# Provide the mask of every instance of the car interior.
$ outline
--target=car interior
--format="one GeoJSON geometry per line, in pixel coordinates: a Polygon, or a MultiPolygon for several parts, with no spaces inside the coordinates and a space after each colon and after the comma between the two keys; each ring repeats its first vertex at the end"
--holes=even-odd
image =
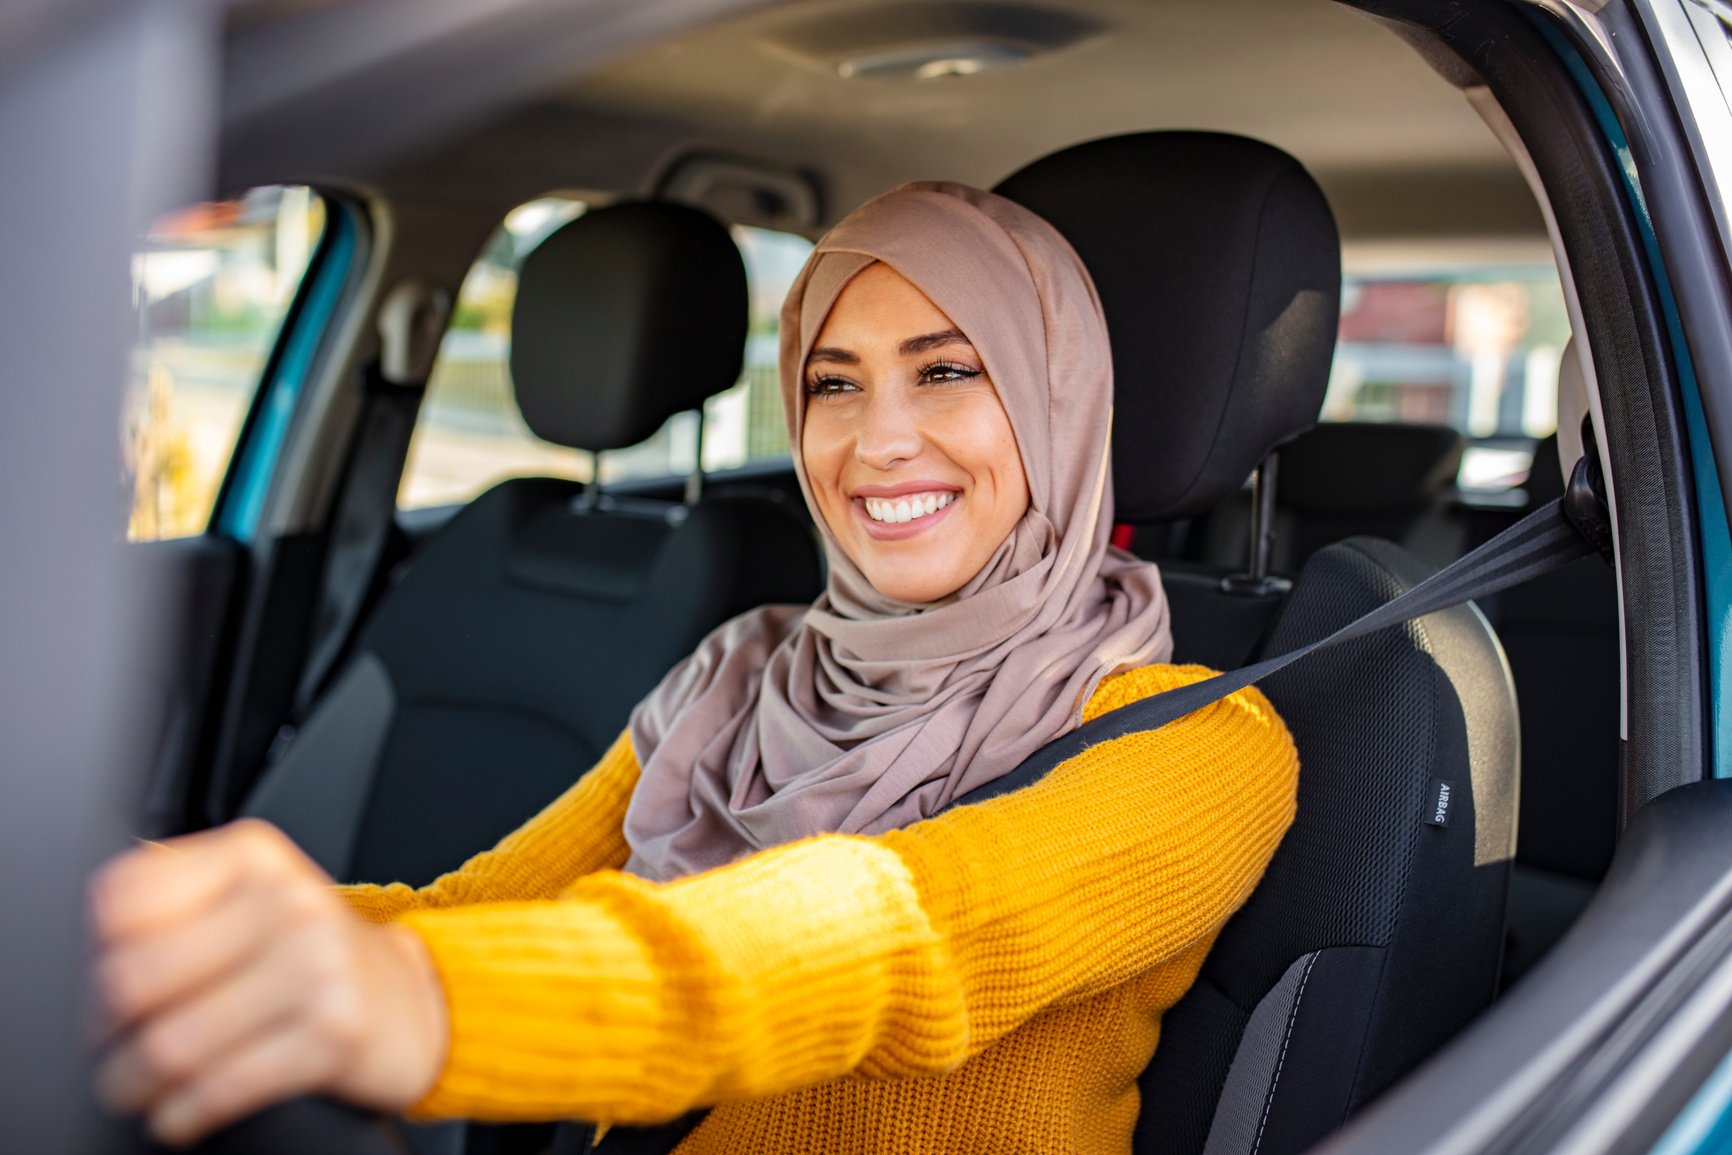
{"type": "MultiPolygon", "coordinates": [[[[1258,892],[1228,927],[1145,1072],[1137,1152],[1303,1151],[1335,1131],[1526,978],[1593,899],[1630,813],[1669,784],[1652,768],[1701,729],[1674,649],[1626,655],[1619,632],[1659,614],[1690,635],[1675,574],[1688,550],[1675,414],[1654,409],[1647,378],[1664,379],[1642,293],[1628,291],[1638,247],[1583,103],[1535,52],[1544,30],[1497,4],[1475,8],[1508,52],[1431,21],[1416,4],[1221,0],[864,3],[790,0],[666,34],[482,119],[316,177],[241,155],[224,169],[225,188],[311,186],[324,214],[229,463],[210,530],[142,547],[187,590],[158,680],[170,688],[145,810],[157,835],[253,814],[278,823],[338,880],[428,882],[520,824],[588,767],[663,673],[713,627],[753,605],[807,601],[823,587],[823,559],[779,434],[774,306],[808,243],[861,201],[910,179],[953,179],[995,189],[1044,215],[1073,243],[1097,282],[1113,339],[1115,544],[1160,563],[1174,610],[1176,659],[1231,669],[1310,641],[1378,606],[1558,496],[1583,454],[1612,478],[1620,570],[1592,556],[1529,584],[1346,644],[1267,682],[1304,760],[1299,817],[1258,892]],[[1355,325],[1414,326],[1403,300],[1445,316],[1458,377],[1411,375],[1445,402],[1378,406],[1400,375],[1361,358],[1355,325]],[[1480,283],[1543,280],[1571,339],[1548,357],[1502,337],[1469,339],[1480,283]],[[492,430],[508,426],[529,457],[484,461],[492,430]],[[1459,800],[1445,823],[1426,813],[1440,780],[1459,800]],[[1624,412],[1592,395],[1634,381],[1624,412]],[[222,531],[250,501],[251,524],[222,531]]],[[[423,1151],[536,1151],[558,1141],[550,1127],[417,1128],[423,1151]]],[[[669,1150],[669,1138],[615,1129],[595,1150],[669,1150]]]]}

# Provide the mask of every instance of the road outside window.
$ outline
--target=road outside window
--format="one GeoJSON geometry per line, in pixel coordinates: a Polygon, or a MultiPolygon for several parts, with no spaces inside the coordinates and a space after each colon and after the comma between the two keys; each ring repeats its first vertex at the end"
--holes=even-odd
{"type": "Polygon", "coordinates": [[[133,295],[137,327],[129,371],[128,401],[123,422],[122,454],[134,494],[127,530],[128,539],[144,541],[193,536],[205,531],[243,423],[284,320],[325,229],[325,204],[310,189],[296,185],[254,189],[239,199],[194,205],[156,223],[133,260],[133,295]]]}
{"type": "MultiPolygon", "coordinates": [[[[695,467],[696,414],[680,414],[643,444],[595,456],[536,439],[521,418],[513,396],[509,372],[510,321],[520,263],[548,234],[585,211],[581,200],[544,197],[520,206],[508,215],[466,277],[428,385],[399,492],[399,508],[413,509],[465,503],[504,479],[521,476],[553,476],[588,482],[687,474],[695,467]]],[[[703,458],[705,469],[719,469],[788,453],[776,373],[777,321],[781,301],[812,247],[803,237],[740,226],[732,231],[745,260],[750,289],[751,326],[741,380],[735,387],[712,399],[705,408],[703,458]]]]}

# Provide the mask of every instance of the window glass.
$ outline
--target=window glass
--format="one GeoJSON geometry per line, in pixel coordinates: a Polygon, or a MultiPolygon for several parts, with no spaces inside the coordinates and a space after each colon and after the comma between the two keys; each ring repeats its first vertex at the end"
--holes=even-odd
{"type": "Polygon", "coordinates": [[[518,269],[524,257],[549,234],[584,211],[584,203],[566,198],[542,198],[514,208],[491,238],[463,281],[432,372],[411,443],[398,500],[402,509],[463,503],[500,481],[513,476],[552,476],[591,481],[594,467],[589,454],[542,441],[529,432],[514,402],[508,368],[511,312],[515,298],[518,269]]]}
{"type": "MultiPolygon", "coordinates": [[[[429,383],[399,491],[399,507],[409,509],[467,502],[498,482],[514,476],[554,476],[607,482],[690,473],[694,463],[697,415],[680,414],[643,444],[602,454],[598,465],[591,454],[543,442],[528,430],[515,405],[509,375],[510,317],[516,289],[516,272],[524,257],[550,233],[585,210],[581,201],[545,197],[519,207],[509,214],[465,279],[429,383]]],[[[745,260],[751,298],[751,325],[741,382],[706,404],[703,436],[705,468],[720,469],[788,452],[776,375],[777,325],[780,304],[812,245],[802,237],[740,226],[732,230],[745,260]]]]}
{"type": "Polygon", "coordinates": [[[1465,488],[1502,488],[1524,480],[1535,440],[1556,431],[1558,370],[1570,330],[1561,287],[1552,265],[1536,265],[1465,272],[1345,278],[1339,339],[1323,413],[1324,420],[1438,423],[1455,426],[1475,441],[1463,461],[1459,482],[1465,488]]]}
{"type": "Polygon", "coordinates": [[[196,205],[161,220],[151,228],[133,259],[133,296],[138,335],[132,349],[122,451],[135,493],[127,532],[131,540],[156,540],[200,534],[207,526],[242,425],[286,315],[325,230],[325,203],[306,186],[273,186],[252,190],[239,199],[196,205]]]}

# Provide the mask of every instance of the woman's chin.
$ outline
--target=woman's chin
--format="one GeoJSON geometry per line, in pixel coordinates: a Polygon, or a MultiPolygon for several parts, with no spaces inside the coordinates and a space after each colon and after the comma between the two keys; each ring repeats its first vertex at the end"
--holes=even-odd
{"type": "Polygon", "coordinates": [[[966,581],[967,577],[953,578],[952,566],[914,567],[899,565],[893,567],[863,566],[862,571],[876,590],[886,597],[900,602],[916,604],[936,602],[956,592],[966,581]]]}

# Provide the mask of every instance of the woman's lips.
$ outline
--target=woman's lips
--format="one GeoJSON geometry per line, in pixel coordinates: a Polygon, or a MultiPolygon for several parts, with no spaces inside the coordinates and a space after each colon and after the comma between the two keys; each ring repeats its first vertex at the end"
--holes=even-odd
{"type": "MultiPolygon", "coordinates": [[[[856,497],[851,501],[856,517],[870,537],[879,541],[898,541],[921,534],[944,520],[963,498],[960,493],[941,491],[943,496],[949,498],[948,503],[940,506],[933,512],[911,517],[906,521],[877,521],[867,511],[866,498],[856,497]]],[[[912,503],[912,495],[898,498],[872,498],[876,502],[888,502],[894,505],[899,500],[912,503]]]]}

